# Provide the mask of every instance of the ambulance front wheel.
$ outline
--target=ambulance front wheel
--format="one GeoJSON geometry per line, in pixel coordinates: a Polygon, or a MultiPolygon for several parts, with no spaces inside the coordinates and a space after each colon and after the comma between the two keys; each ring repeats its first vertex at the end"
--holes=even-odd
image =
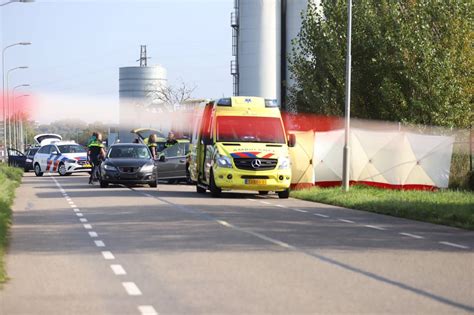
{"type": "Polygon", "coordinates": [[[221,188],[217,187],[214,180],[214,176],[212,171],[211,170],[210,176],[210,180],[209,189],[211,193],[212,197],[220,197],[222,190],[221,188]]]}
{"type": "Polygon", "coordinates": [[[39,177],[39,176],[43,176],[43,171],[42,173],[41,168],[39,164],[37,162],[34,167],[35,175],[39,177]]]}
{"type": "Polygon", "coordinates": [[[278,191],[278,195],[280,199],[288,199],[290,194],[290,190],[289,188],[283,191],[279,192],[278,191]]]}

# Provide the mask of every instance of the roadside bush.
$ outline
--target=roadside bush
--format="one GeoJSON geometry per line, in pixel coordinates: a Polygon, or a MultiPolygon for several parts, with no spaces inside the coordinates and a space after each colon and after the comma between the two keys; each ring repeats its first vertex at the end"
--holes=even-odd
{"type": "Polygon", "coordinates": [[[6,278],[4,267],[4,262],[3,258],[6,246],[7,246],[7,239],[8,231],[11,221],[11,206],[13,202],[15,189],[20,183],[22,175],[22,169],[10,167],[4,164],[0,164],[0,283],[5,282],[6,278]]]}

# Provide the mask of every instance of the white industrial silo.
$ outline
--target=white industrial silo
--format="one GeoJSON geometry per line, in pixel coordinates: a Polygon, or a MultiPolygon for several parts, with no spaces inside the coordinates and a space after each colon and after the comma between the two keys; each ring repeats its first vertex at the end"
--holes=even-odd
{"type": "Polygon", "coordinates": [[[281,5],[280,0],[238,0],[238,21],[239,25],[238,38],[238,83],[239,87],[238,91],[238,95],[258,96],[275,99],[280,97],[280,59],[281,51],[280,47],[281,39],[280,34],[281,10],[281,5]]]}
{"type": "MultiPolygon", "coordinates": [[[[286,3],[286,42],[286,50],[287,58],[291,55],[293,48],[292,44],[292,40],[295,39],[300,31],[302,24],[302,15],[307,9],[309,1],[319,6],[321,0],[287,0],[286,3]]],[[[287,86],[291,86],[294,82],[291,78],[291,74],[288,67],[288,63],[286,61],[286,78],[287,86]]]]}
{"type": "Polygon", "coordinates": [[[152,116],[150,112],[152,104],[155,111],[159,106],[159,100],[156,99],[159,90],[163,87],[167,85],[167,70],[161,66],[136,66],[134,67],[122,67],[119,71],[119,85],[120,107],[120,138],[122,142],[128,142],[132,140],[132,136],[129,131],[134,128],[147,127],[153,127],[152,116]]]}
{"type": "Polygon", "coordinates": [[[234,0],[234,10],[232,14],[231,25],[233,29],[233,46],[234,59],[231,64],[231,72],[234,77],[234,95],[247,95],[278,99],[280,104],[285,104],[287,88],[293,84],[287,60],[293,49],[291,41],[298,35],[302,24],[302,14],[307,8],[309,1],[319,5],[322,0],[234,0]]]}

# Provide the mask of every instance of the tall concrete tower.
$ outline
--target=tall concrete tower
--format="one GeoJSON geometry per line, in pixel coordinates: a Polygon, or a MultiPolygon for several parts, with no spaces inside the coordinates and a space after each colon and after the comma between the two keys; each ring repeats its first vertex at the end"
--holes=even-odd
{"type": "Polygon", "coordinates": [[[147,63],[146,46],[142,46],[140,57],[140,66],[122,67],[119,70],[119,92],[120,104],[119,125],[120,123],[119,137],[122,142],[129,142],[133,139],[133,135],[129,131],[134,128],[147,127],[153,127],[149,110],[152,106],[156,110],[160,105],[160,101],[155,98],[160,90],[167,85],[167,72],[165,68],[159,65],[153,66],[148,66],[147,63]]]}

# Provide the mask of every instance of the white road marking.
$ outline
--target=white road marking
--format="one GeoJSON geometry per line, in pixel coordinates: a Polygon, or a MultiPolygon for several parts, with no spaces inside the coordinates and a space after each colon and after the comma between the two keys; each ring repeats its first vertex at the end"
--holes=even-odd
{"type": "Polygon", "coordinates": [[[114,260],[115,258],[115,256],[109,251],[104,251],[100,252],[102,253],[104,259],[109,260],[114,260]]]}
{"type": "Polygon", "coordinates": [[[142,305],[138,306],[138,308],[139,312],[140,310],[141,315],[159,315],[156,310],[155,310],[153,306],[149,305],[142,305]]]}
{"type": "Polygon", "coordinates": [[[414,234],[401,232],[401,233],[398,234],[406,236],[413,238],[418,239],[423,239],[424,237],[417,235],[414,234]]]}
{"type": "Polygon", "coordinates": [[[228,227],[232,227],[232,225],[225,221],[219,220],[217,220],[218,223],[224,226],[228,227]]]}
{"type": "Polygon", "coordinates": [[[75,203],[73,201],[69,201],[67,202],[71,205],[75,203]]]}
{"type": "Polygon", "coordinates": [[[355,223],[355,222],[350,220],[344,219],[339,219],[337,220],[345,223],[355,223]]]}
{"type": "Polygon", "coordinates": [[[274,206],[282,208],[288,208],[286,206],[280,205],[278,204],[274,206]]]}
{"type": "Polygon", "coordinates": [[[271,203],[264,201],[260,201],[260,203],[268,205],[271,205],[271,203]]]}
{"type": "Polygon", "coordinates": [[[372,229],[381,230],[386,230],[385,228],[377,226],[371,225],[366,225],[364,226],[372,229]]]}
{"type": "Polygon", "coordinates": [[[105,245],[103,241],[101,240],[98,240],[94,241],[94,242],[97,247],[105,247],[105,245]]]}
{"type": "Polygon", "coordinates": [[[142,295],[142,293],[135,283],[131,282],[122,282],[122,284],[125,289],[127,293],[128,294],[132,296],[138,296],[142,295]]]}
{"type": "Polygon", "coordinates": [[[464,249],[469,249],[469,247],[467,246],[462,245],[454,243],[443,241],[442,242],[438,242],[441,244],[457,248],[464,249]]]}
{"type": "Polygon", "coordinates": [[[80,218],[80,220],[79,218],[80,222],[85,223],[89,221],[85,218],[80,218]]]}
{"type": "Polygon", "coordinates": [[[143,193],[143,195],[147,197],[154,198],[154,196],[147,193],[143,193]]]}
{"type": "Polygon", "coordinates": [[[89,232],[88,233],[91,238],[94,238],[98,237],[98,236],[97,232],[91,231],[89,232]]]}
{"type": "Polygon", "coordinates": [[[66,197],[66,201],[71,201],[71,198],[64,196],[66,197]]]}
{"type": "Polygon", "coordinates": [[[74,204],[70,204],[71,208],[76,208],[78,207],[74,204]]]}
{"type": "Polygon", "coordinates": [[[75,212],[80,212],[80,209],[76,208],[72,210],[75,212]]]}
{"type": "Polygon", "coordinates": [[[297,212],[305,213],[309,212],[308,211],[295,208],[290,209],[297,212]]]}
{"type": "Polygon", "coordinates": [[[252,201],[256,201],[256,200],[251,198],[247,198],[247,200],[252,201]]]}
{"type": "Polygon", "coordinates": [[[76,216],[81,217],[83,217],[83,214],[81,213],[76,213],[76,216]]]}
{"type": "Polygon", "coordinates": [[[329,218],[329,216],[327,215],[316,213],[313,214],[316,216],[317,216],[325,218],[329,218]]]}
{"type": "Polygon", "coordinates": [[[122,266],[117,264],[113,264],[115,265],[110,265],[111,268],[115,275],[126,275],[126,272],[122,266]]]}
{"type": "Polygon", "coordinates": [[[92,229],[92,225],[90,224],[85,224],[83,225],[85,229],[92,229]]]}

